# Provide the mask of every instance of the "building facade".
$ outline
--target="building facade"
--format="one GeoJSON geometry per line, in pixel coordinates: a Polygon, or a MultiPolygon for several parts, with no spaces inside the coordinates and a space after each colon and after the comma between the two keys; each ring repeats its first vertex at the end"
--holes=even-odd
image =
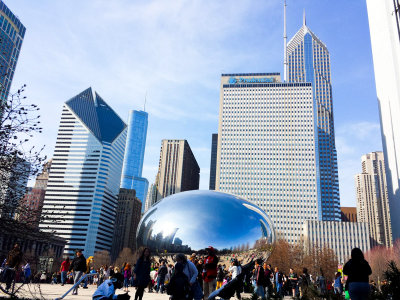
{"type": "Polygon", "coordinates": [[[126,139],[126,125],[112,109],[99,95],[89,88],[66,102],[63,107],[61,117],[43,208],[43,219],[39,226],[43,231],[54,232],[67,240],[65,254],[72,255],[77,248],[84,249],[85,256],[91,256],[97,251],[110,249],[113,239],[114,225],[126,139]]]}
{"type": "Polygon", "coordinates": [[[369,231],[373,245],[384,245],[388,247],[392,246],[392,238],[391,221],[389,207],[386,176],[384,158],[383,152],[373,152],[362,156],[361,160],[362,164],[362,173],[356,175],[355,179],[357,206],[357,216],[359,221],[368,223],[369,227],[369,231]]]}
{"type": "Polygon", "coordinates": [[[0,47],[1,51],[0,60],[0,101],[4,101],[7,99],[10,89],[15,70],[25,33],[26,29],[22,23],[4,3],[4,2],[0,0],[0,47]]]}
{"type": "Polygon", "coordinates": [[[394,241],[400,237],[400,193],[400,29],[399,2],[390,0],[367,0],[367,6],[370,32],[376,88],[380,114],[383,150],[385,158],[387,184],[393,236],[394,241]]]}
{"type": "Polygon", "coordinates": [[[135,190],[121,188],[118,197],[118,203],[115,222],[113,244],[112,242],[111,254],[113,261],[117,258],[119,254],[124,248],[128,248],[135,252],[136,248],[136,235],[137,229],[141,216],[141,210],[142,203],[136,196],[135,190]]]}
{"type": "Polygon", "coordinates": [[[299,241],[302,235],[302,225],[305,220],[320,220],[322,207],[320,201],[319,181],[317,132],[312,83],[281,83],[279,73],[262,73],[260,74],[222,74],[221,82],[217,164],[216,179],[216,190],[237,195],[254,203],[267,212],[274,224],[277,235],[292,243],[299,241]]]}
{"type": "Polygon", "coordinates": [[[344,222],[357,222],[357,208],[355,207],[341,207],[341,221],[344,222]]]}
{"type": "Polygon", "coordinates": [[[337,159],[335,143],[332,95],[330,64],[330,57],[329,52],[326,46],[308,27],[304,17],[303,25],[300,29],[289,42],[287,46],[287,58],[288,62],[287,73],[289,82],[311,82],[312,84],[316,127],[316,144],[318,156],[316,161],[319,175],[317,185],[318,194],[319,220],[341,221],[337,159]]]}
{"type": "Polygon", "coordinates": [[[156,202],[167,196],[180,192],[199,189],[200,173],[200,169],[198,164],[187,141],[185,140],[170,140],[164,139],[162,142],[160,154],[159,170],[156,178],[157,196],[156,202]]]}
{"type": "Polygon", "coordinates": [[[303,238],[306,248],[311,249],[316,247],[320,248],[329,248],[334,251],[340,264],[346,263],[351,256],[351,250],[356,247],[360,248],[364,253],[369,250],[371,247],[368,230],[368,224],[359,222],[348,222],[326,221],[307,220],[303,225],[303,238]]]}
{"type": "Polygon", "coordinates": [[[218,139],[218,134],[212,134],[212,143],[211,150],[210,169],[210,175],[209,186],[209,190],[215,190],[216,176],[216,165],[217,159],[218,139]]]}
{"type": "Polygon", "coordinates": [[[35,183],[33,188],[27,188],[26,194],[25,194],[20,203],[20,208],[18,214],[18,220],[34,228],[38,228],[41,216],[47,184],[51,167],[52,160],[50,160],[44,164],[42,172],[37,175],[36,178],[35,183]]]}
{"type": "Polygon", "coordinates": [[[136,192],[136,196],[142,203],[142,210],[144,210],[146,197],[148,188],[148,181],[146,178],[142,178],[142,172],[144,159],[148,122],[148,114],[143,111],[131,110],[129,116],[126,145],[124,159],[121,181],[121,188],[126,189],[134,189],[136,192]]]}

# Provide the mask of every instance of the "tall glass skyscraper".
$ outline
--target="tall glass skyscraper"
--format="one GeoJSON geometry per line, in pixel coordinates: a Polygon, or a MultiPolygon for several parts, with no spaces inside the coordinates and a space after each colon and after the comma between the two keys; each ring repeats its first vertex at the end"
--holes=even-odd
{"type": "Polygon", "coordinates": [[[287,45],[288,75],[288,82],[308,82],[312,83],[315,114],[315,128],[317,137],[316,144],[318,154],[317,159],[318,180],[317,184],[319,213],[319,220],[340,221],[340,204],[338,174],[337,159],[337,154],[335,144],[331,81],[329,52],[326,46],[307,26],[304,18],[303,25],[287,45]]]}
{"type": "Polygon", "coordinates": [[[84,249],[86,256],[93,255],[95,251],[110,250],[112,244],[115,218],[126,139],[126,125],[122,120],[100,96],[89,88],[71,99],[64,104],[45,197],[42,214],[44,219],[39,226],[43,231],[54,232],[68,241],[64,252],[71,256],[77,248],[84,249]]]}
{"type": "Polygon", "coordinates": [[[7,99],[9,93],[17,62],[24,37],[26,29],[20,21],[3,2],[0,0],[0,72],[0,101],[7,99]]]}
{"type": "Polygon", "coordinates": [[[376,88],[380,115],[382,142],[385,161],[385,165],[391,220],[392,225],[393,241],[400,239],[400,129],[400,4],[398,0],[366,0],[367,5],[373,60],[376,88]]]}
{"type": "Polygon", "coordinates": [[[146,198],[148,187],[148,181],[146,178],[142,178],[142,172],[144,159],[148,122],[148,114],[143,111],[131,110],[129,116],[127,137],[122,174],[121,181],[121,188],[128,189],[134,189],[136,192],[136,196],[142,203],[142,212],[144,211],[146,198]]]}

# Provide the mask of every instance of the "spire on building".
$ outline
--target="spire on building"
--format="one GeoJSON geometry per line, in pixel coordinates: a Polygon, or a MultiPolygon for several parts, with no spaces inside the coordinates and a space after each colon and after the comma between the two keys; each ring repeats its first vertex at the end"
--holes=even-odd
{"type": "Polygon", "coordinates": [[[303,26],[306,26],[306,16],[305,9],[303,9],[303,26]]]}
{"type": "Polygon", "coordinates": [[[287,41],[286,24],[286,0],[284,0],[284,32],[283,36],[284,40],[284,82],[286,82],[287,72],[287,41]]]}

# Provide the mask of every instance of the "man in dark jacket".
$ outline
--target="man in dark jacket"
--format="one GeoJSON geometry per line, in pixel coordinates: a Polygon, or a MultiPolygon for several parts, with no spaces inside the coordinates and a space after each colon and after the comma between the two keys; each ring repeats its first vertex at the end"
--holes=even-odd
{"type": "MultiPolygon", "coordinates": [[[[76,256],[73,260],[70,266],[69,271],[73,271],[74,273],[74,285],[75,285],[87,270],[86,260],[82,253],[82,250],[78,249],[74,252],[76,252],[76,256]]],[[[79,285],[76,285],[72,291],[72,295],[77,295],[78,293],[78,289],[79,285]]]]}
{"type": "Polygon", "coordinates": [[[156,291],[159,292],[163,293],[164,291],[164,284],[166,276],[168,272],[168,270],[166,266],[166,262],[164,261],[162,261],[161,264],[160,268],[159,266],[157,281],[156,291]]]}
{"type": "Polygon", "coordinates": [[[13,248],[8,254],[5,266],[6,267],[4,271],[4,276],[6,284],[6,290],[8,291],[10,288],[13,280],[15,276],[15,273],[21,263],[23,255],[20,249],[20,248],[19,244],[15,244],[13,248]]]}
{"type": "Polygon", "coordinates": [[[255,284],[255,293],[263,299],[261,300],[265,300],[266,298],[264,289],[267,283],[265,276],[265,273],[263,268],[261,265],[263,261],[261,260],[263,259],[257,259],[255,263],[254,275],[253,277],[255,284]]]}

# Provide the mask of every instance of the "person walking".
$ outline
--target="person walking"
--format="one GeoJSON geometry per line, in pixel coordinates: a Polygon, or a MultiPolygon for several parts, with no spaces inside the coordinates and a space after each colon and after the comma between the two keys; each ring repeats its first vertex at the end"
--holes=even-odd
{"type": "Polygon", "coordinates": [[[23,266],[24,278],[24,283],[30,283],[31,271],[31,269],[29,261],[23,266]]]}
{"type": "Polygon", "coordinates": [[[271,265],[265,262],[263,266],[264,270],[264,273],[266,282],[265,291],[265,295],[268,300],[269,297],[271,293],[272,295],[272,287],[271,278],[273,277],[273,273],[271,267],[271,265]]]}
{"type": "Polygon", "coordinates": [[[308,275],[308,270],[307,268],[303,268],[303,273],[300,278],[299,281],[298,285],[299,283],[300,298],[301,298],[308,293],[308,288],[311,282],[311,278],[309,274],[308,275]]]}
{"type": "Polygon", "coordinates": [[[11,251],[8,253],[5,265],[4,275],[4,279],[6,284],[6,290],[7,292],[10,288],[15,276],[16,272],[18,269],[22,261],[23,255],[23,254],[18,243],[16,243],[11,251]]]}
{"type": "Polygon", "coordinates": [[[77,283],[86,271],[87,269],[86,260],[83,254],[81,249],[78,249],[74,252],[76,252],[76,256],[73,260],[69,268],[69,271],[73,271],[74,273],[74,288],[72,292],[72,295],[77,295],[79,286],[77,283]]]}
{"type": "Polygon", "coordinates": [[[148,285],[150,281],[150,275],[151,259],[150,257],[151,253],[149,248],[144,248],[141,255],[137,261],[135,266],[133,275],[135,280],[137,289],[135,295],[135,300],[142,300],[143,296],[144,290],[148,285]]]}
{"type": "Polygon", "coordinates": [[[358,248],[354,248],[351,252],[351,259],[344,265],[343,270],[343,274],[348,276],[346,283],[346,286],[348,283],[348,289],[351,300],[361,300],[368,299],[369,292],[370,288],[369,283],[369,276],[373,273],[369,264],[365,259],[362,251],[358,248]]]}
{"type": "Polygon", "coordinates": [[[184,264],[178,261],[175,265],[175,271],[168,285],[167,286],[167,294],[171,296],[170,300],[190,300],[191,298],[191,287],[188,276],[184,273],[184,264]]]}
{"type": "Polygon", "coordinates": [[[68,256],[61,264],[60,270],[61,274],[61,286],[64,286],[65,282],[66,284],[67,274],[70,267],[70,259],[68,256]]]}
{"type": "Polygon", "coordinates": [[[210,246],[206,249],[207,253],[207,256],[204,262],[203,268],[203,287],[204,299],[207,299],[211,292],[212,293],[216,288],[216,281],[217,273],[218,259],[215,253],[215,249],[211,246],[210,246]]]}

